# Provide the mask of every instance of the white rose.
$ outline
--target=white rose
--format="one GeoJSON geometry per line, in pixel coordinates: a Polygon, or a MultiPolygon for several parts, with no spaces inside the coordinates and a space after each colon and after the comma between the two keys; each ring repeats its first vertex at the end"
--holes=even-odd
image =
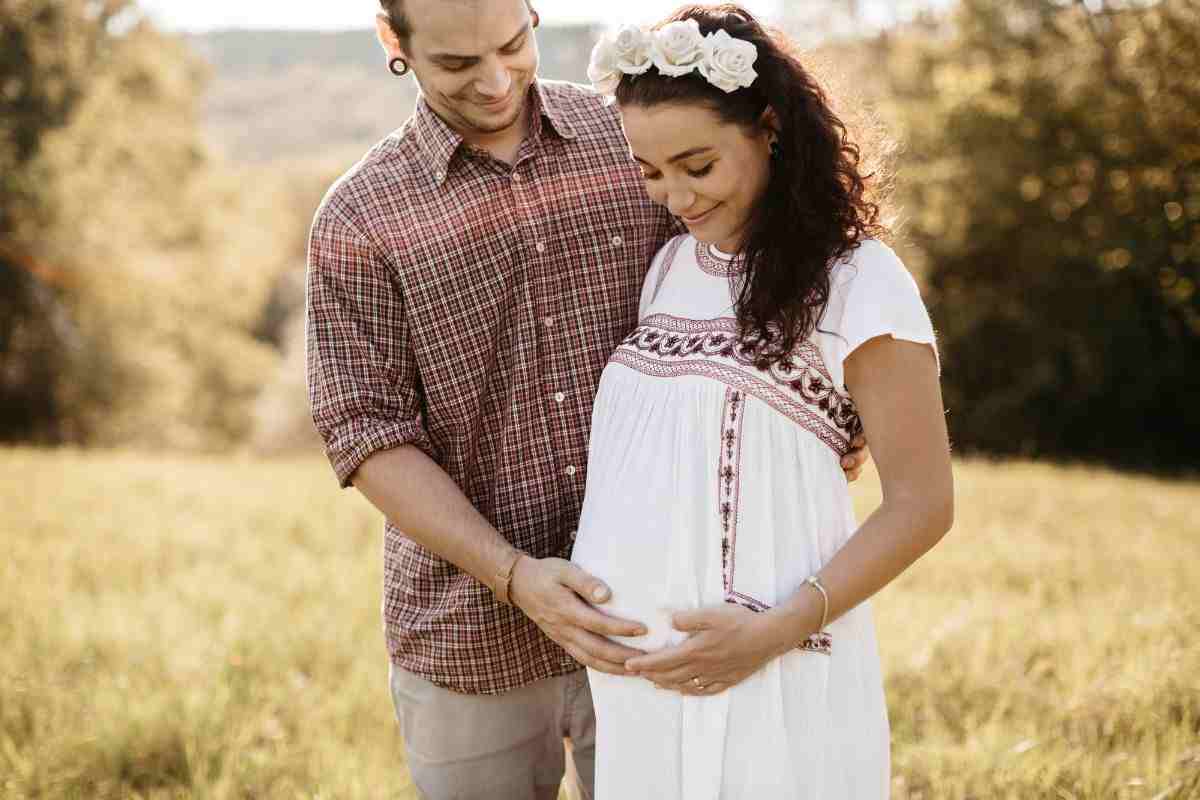
{"type": "Polygon", "coordinates": [[[598,91],[604,94],[610,94],[614,93],[621,77],[615,45],[609,37],[605,36],[598,41],[593,49],[587,72],[589,80],[598,91]]]}
{"type": "Polygon", "coordinates": [[[675,77],[685,75],[696,69],[705,56],[705,39],[696,20],[688,19],[667,24],[657,31],[654,38],[654,63],[660,74],[675,77]]]}
{"type": "Polygon", "coordinates": [[[757,57],[757,49],[753,43],[732,38],[725,30],[719,30],[705,38],[706,56],[698,68],[710,83],[727,92],[752,85],[757,76],[753,66],[757,57]]]}
{"type": "Polygon", "coordinates": [[[620,27],[613,41],[618,69],[625,74],[643,74],[649,69],[653,62],[653,39],[649,33],[635,26],[626,26],[620,27]]]}

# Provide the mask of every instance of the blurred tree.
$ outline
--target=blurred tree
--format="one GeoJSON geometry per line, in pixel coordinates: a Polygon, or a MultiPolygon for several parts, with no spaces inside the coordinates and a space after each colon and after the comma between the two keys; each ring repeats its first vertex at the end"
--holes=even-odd
{"type": "Polygon", "coordinates": [[[4,176],[0,186],[0,440],[221,447],[244,438],[259,385],[277,360],[270,348],[255,342],[250,331],[273,280],[269,269],[246,269],[247,251],[270,252],[268,226],[244,225],[232,236],[233,221],[258,210],[244,194],[238,177],[215,174],[205,160],[196,116],[204,72],[182,43],[151,28],[130,0],[0,0],[0,167],[4,176]]]}
{"type": "Polygon", "coordinates": [[[1118,463],[1162,468],[1200,465],[1200,247],[1200,0],[1166,0],[1128,4],[1042,0],[963,0],[951,25],[924,37],[891,37],[885,74],[891,76],[890,112],[906,135],[907,152],[902,173],[908,237],[924,253],[933,313],[941,334],[946,395],[954,437],[959,449],[1104,459],[1118,463]]]}

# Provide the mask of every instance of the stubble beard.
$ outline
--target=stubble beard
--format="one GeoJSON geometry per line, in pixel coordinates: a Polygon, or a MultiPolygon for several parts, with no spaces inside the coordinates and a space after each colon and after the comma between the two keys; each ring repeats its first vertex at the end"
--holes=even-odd
{"type": "Polygon", "coordinates": [[[473,115],[461,114],[462,120],[474,131],[481,134],[490,135],[498,134],[508,130],[518,123],[522,116],[526,113],[528,105],[528,87],[526,87],[521,98],[511,113],[500,122],[484,119],[475,118],[473,115]]]}

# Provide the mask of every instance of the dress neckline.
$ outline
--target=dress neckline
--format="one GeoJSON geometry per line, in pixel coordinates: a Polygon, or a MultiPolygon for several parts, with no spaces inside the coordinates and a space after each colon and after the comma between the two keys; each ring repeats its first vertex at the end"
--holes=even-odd
{"type": "Polygon", "coordinates": [[[705,273],[718,277],[732,277],[742,274],[745,270],[745,263],[742,257],[725,253],[713,245],[696,240],[696,248],[695,252],[697,263],[705,273]]]}

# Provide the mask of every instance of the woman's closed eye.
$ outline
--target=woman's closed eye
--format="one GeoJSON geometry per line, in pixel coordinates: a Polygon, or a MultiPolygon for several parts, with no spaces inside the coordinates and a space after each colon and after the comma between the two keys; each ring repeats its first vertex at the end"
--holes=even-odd
{"type": "MultiPolygon", "coordinates": [[[[685,171],[690,177],[697,178],[701,178],[706,176],[711,173],[716,161],[714,161],[697,170],[687,169],[685,171]]],[[[648,181],[652,181],[659,180],[662,176],[661,172],[653,171],[642,168],[642,177],[648,181]]]]}

